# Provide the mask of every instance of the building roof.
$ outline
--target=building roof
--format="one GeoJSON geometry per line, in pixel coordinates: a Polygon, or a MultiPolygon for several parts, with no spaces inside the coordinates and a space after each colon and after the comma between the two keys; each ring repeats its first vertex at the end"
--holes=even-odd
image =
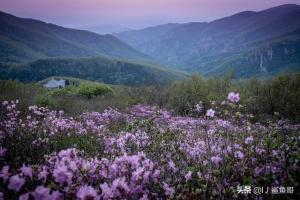
{"type": "Polygon", "coordinates": [[[52,88],[65,87],[65,82],[67,81],[63,80],[55,80],[53,79],[49,81],[45,84],[43,86],[50,89],[52,88]]]}

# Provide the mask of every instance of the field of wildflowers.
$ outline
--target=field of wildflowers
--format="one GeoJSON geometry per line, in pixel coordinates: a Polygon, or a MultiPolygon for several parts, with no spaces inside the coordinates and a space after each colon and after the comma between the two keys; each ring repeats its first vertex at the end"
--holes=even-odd
{"type": "Polygon", "coordinates": [[[24,113],[18,110],[18,101],[3,101],[0,116],[0,199],[16,199],[25,200],[30,199],[43,200],[76,199],[85,200],[108,199],[266,199],[283,198],[273,194],[269,191],[259,195],[255,194],[241,194],[236,189],[241,186],[280,187],[293,187],[293,193],[284,196],[285,199],[295,199],[299,191],[299,142],[300,125],[292,124],[288,121],[282,120],[262,124],[258,123],[251,123],[252,115],[245,113],[243,105],[239,104],[240,98],[238,93],[230,92],[226,100],[219,102],[212,102],[210,109],[205,110],[200,102],[196,105],[193,113],[189,116],[176,116],[170,111],[147,105],[136,105],[122,112],[108,107],[103,113],[93,112],[82,113],[79,117],[72,117],[66,116],[63,111],[55,111],[42,107],[32,106],[24,113]]]}

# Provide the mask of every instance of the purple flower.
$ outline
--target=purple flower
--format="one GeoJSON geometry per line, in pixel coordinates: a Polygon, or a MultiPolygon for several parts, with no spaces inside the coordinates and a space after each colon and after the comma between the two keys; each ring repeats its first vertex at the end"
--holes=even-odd
{"type": "Polygon", "coordinates": [[[235,153],[235,157],[241,159],[241,161],[244,157],[244,154],[240,151],[236,151],[235,153]]]}
{"type": "Polygon", "coordinates": [[[60,166],[55,169],[54,168],[53,175],[55,177],[55,181],[62,184],[66,182],[66,183],[70,184],[72,179],[73,175],[67,168],[66,166],[60,166]]]}
{"type": "Polygon", "coordinates": [[[63,199],[63,194],[58,191],[54,191],[53,193],[52,191],[51,198],[53,200],[63,200],[64,198],[63,199]]]}
{"type": "Polygon", "coordinates": [[[144,173],[144,168],[142,167],[140,167],[136,169],[132,174],[132,178],[131,178],[133,182],[137,182],[138,181],[142,178],[142,174],[144,173]]]}
{"type": "Polygon", "coordinates": [[[152,175],[152,177],[158,179],[160,176],[160,170],[156,169],[152,175]]]}
{"type": "Polygon", "coordinates": [[[198,112],[202,112],[202,108],[203,108],[201,100],[199,103],[195,105],[195,110],[198,112]]]}
{"type": "Polygon", "coordinates": [[[214,117],[215,111],[213,109],[209,109],[208,111],[207,109],[206,116],[210,117],[214,117]]]}
{"type": "Polygon", "coordinates": [[[230,92],[228,95],[227,99],[232,102],[235,103],[237,103],[240,99],[239,93],[230,92]]]}
{"type": "Polygon", "coordinates": [[[51,191],[49,188],[41,186],[39,186],[34,190],[35,191],[31,193],[35,200],[52,200],[52,198],[50,194],[50,190],[51,191]]]}
{"type": "Polygon", "coordinates": [[[248,136],[245,140],[245,144],[249,144],[248,145],[252,143],[253,141],[253,137],[251,135],[249,138],[248,136]]]}
{"type": "Polygon", "coordinates": [[[42,171],[40,171],[39,175],[38,173],[38,178],[39,180],[44,179],[45,180],[47,178],[48,174],[47,170],[44,166],[42,171]]]}
{"type": "Polygon", "coordinates": [[[23,165],[20,169],[22,173],[24,176],[28,176],[28,177],[32,178],[32,174],[33,176],[32,172],[32,168],[29,166],[25,166],[25,164],[23,164],[23,165]]]}
{"type": "Polygon", "coordinates": [[[3,178],[5,182],[9,177],[9,166],[7,165],[8,166],[3,166],[3,167],[0,173],[0,178],[3,178]]]}
{"type": "Polygon", "coordinates": [[[147,194],[143,194],[142,198],[139,200],[148,200],[148,195],[147,194]]]}
{"type": "Polygon", "coordinates": [[[186,181],[190,181],[192,178],[192,172],[190,170],[185,176],[186,181]]]}
{"type": "Polygon", "coordinates": [[[16,176],[12,176],[9,180],[8,188],[12,190],[14,190],[18,192],[24,184],[25,183],[25,179],[19,177],[21,176],[17,175],[14,175],[16,176]]]}
{"type": "Polygon", "coordinates": [[[172,172],[176,172],[177,170],[177,169],[174,162],[171,160],[168,162],[169,167],[174,171],[172,172]]]}
{"type": "Polygon", "coordinates": [[[229,154],[233,153],[232,152],[232,147],[231,146],[227,146],[227,148],[226,149],[229,154]]]}
{"type": "Polygon", "coordinates": [[[98,196],[96,191],[93,187],[85,185],[86,186],[81,186],[77,193],[76,192],[76,197],[81,200],[93,200],[98,199],[98,196]]]}
{"type": "Polygon", "coordinates": [[[255,176],[258,176],[263,172],[263,168],[259,167],[256,167],[255,170],[255,176]]]}
{"type": "Polygon", "coordinates": [[[222,160],[222,158],[218,156],[215,156],[211,157],[211,162],[216,165],[218,165],[222,160]]]}
{"type": "Polygon", "coordinates": [[[6,153],[7,149],[0,146],[0,157],[4,157],[6,153]]]}
{"type": "Polygon", "coordinates": [[[113,181],[112,186],[113,190],[119,189],[124,190],[127,192],[130,190],[125,180],[125,177],[121,177],[123,178],[118,178],[113,181]]]}
{"type": "Polygon", "coordinates": [[[175,192],[174,188],[170,187],[167,183],[163,183],[163,186],[165,191],[165,195],[168,196],[172,197],[175,192]]]}
{"type": "Polygon", "coordinates": [[[101,184],[100,186],[102,193],[102,195],[104,199],[108,199],[112,197],[113,196],[113,192],[111,188],[109,187],[107,183],[103,183],[105,184],[101,184]]]}

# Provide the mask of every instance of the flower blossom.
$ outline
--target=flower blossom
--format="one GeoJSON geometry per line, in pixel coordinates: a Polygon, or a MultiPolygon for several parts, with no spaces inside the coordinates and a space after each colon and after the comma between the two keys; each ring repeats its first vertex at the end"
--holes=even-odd
{"type": "Polygon", "coordinates": [[[247,137],[245,140],[245,144],[249,144],[248,145],[252,143],[253,141],[253,136],[249,136],[251,137],[247,137]]]}
{"type": "Polygon", "coordinates": [[[92,200],[99,199],[96,191],[93,187],[85,185],[86,186],[81,186],[77,193],[76,194],[77,198],[81,200],[92,200]]]}
{"type": "Polygon", "coordinates": [[[28,177],[32,178],[33,174],[32,173],[32,168],[29,166],[25,166],[25,164],[23,164],[23,165],[20,169],[23,175],[28,177]]]}
{"type": "Polygon", "coordinates": [[[203,106],[202,107],[202,102],[200,101],[199,103],[195,105],[195,110],[198,112],[202,112],[203,106]]]}
{"type": "Polygon", "coordinates": [[[52,198],[50,194],[50,189],[42,186],[38,186],[34,191],[34,192],[31,193],[35,200],[36,199],[47,200],[51,200],[52,198]]]}
{"type": "Polygon", "coordinates": [[[3,167],[0,173],[0,178],[3,178],[5,182],[9,177],[9,166],[7,165],[8,166],[3,166],[3,167]]]}
{"type": "MultiPolygon", "coordinates": [[[[19,200],[28,200],[29,198],[29,193],[24,193],[26,194],[23,194],[19,196],[19,200]]],[[[1,199],[1,198],[0,197],[0,199],[1,199]]]]}
{"type": "Polygon", "coordinates": [[[103,183],[105,184],[101,184],[100,186],[102,193],[102,195],[104,199],[108,199],[112,197],[113,196],[113,192],[111,188],[109,187],[107,183],[103,183]]]}
{"type": "Polygon", "coordinates": [[[240,98],[239,93],[230,92],[228,95],[227,99],[231,102],[235,103],[239,102],[240,98]]]}
{"type": "Polygon", "coordinates": [[[18,192],[24,184],[25,183],[25,179],[21,178],[20,177],[19,175],[15,175],[13,176],[9,179],[9,181],[8,188],[12,190],[14,190],[18,192]]]}
{"type": "Polygon", "coordinates": [[[244,153],[243,153],[240,151],[236,151],[235,153],[235,157],[241,159],[241,160],[245,157],[244,153]]]}
{"type": "Polygon", "coordinates": [[[211,162],[216,165],[218,165],[222,160],[222,158],[218,156],[212,156],[211,158],[211,162]]]}
{"type": "Polygon", "coordinates": [[[168,162],[169,167],[174,171],[172,172],[176,172],[177,170],[177,169],[174,162],[171,160],[168,162]]]}
{"type": "Polygon", "coordinates": [[[213,109],[209,109],[208,111],[207,109],[206,116],[210,117],[214,117],[215,111],[213,109]]]}
{"type": "Polygon", "coordinates": [[[55,181],[62,184],[66,182],[70,184],[71,181],[73,176],[71,172],[69,171],[68,170],[66,166],[60,166],[55,169],[54,168],[53,175],[55,177],[55,181]]]}
{"type": "Polygon", "coordinates": [[[174,188],[169,186],[167,183],[163,183],[163,186],[165,191],[165,195],[168,196],[172,197],[175,192],[174,188]]]}
{"type": "Polygon", "coordinates": [[[190,181],[192,178],[192,172],[190,170],[185,176],[186,181],[190,181]]]}

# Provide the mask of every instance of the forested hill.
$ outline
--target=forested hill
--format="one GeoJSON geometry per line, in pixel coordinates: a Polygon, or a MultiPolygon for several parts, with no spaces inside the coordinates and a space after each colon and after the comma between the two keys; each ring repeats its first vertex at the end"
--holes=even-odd
{"type": "Polygon", "coordinates": [[[0,79],[15,79],[24,82],[32,82],[39,81],[52,76],[66,76],[101,82],[118,85],[139,85],[144,84],[148,85],[163,84],[167,83],[175,79],[182,79],[186,77],[184,73],[166,68],[157,64],[154,64],[135,62],[122,59],[112,58],[97,56],[98,57],[78,58],[59,58],[43,59],[20,65],[0,65],[0,79]]]}
{"type": "Polygon", "coordinates": [[[288,4],[256,12],[252,11],[241,12],[231,16],[223,18],[210,22],[198,22],[179,24],[169,24],[157,26],[140,30],[127,31],[116,35],[118,37],[140,51],[153,57],[170,66],[191,72],[199,72],[205,75],[218,75],[226,73],[228,71],[234,71],[238,77],[244,77],[272,75],[285,71],[289,71],[300,70],[300,5],[288,4]]]}
{"type": "Polygon", "coordinates": [[[32,19],[24,19],[0,11],[0,62],[11,63],[16,63],[32,61],[40,58],[59,57],[95,56],[100,54],[125,58],[143,59],[148,57],[139,52],[115,37],[111,35],[99,35],[88,31],[78,30],[63,27],[32,19]]]}

